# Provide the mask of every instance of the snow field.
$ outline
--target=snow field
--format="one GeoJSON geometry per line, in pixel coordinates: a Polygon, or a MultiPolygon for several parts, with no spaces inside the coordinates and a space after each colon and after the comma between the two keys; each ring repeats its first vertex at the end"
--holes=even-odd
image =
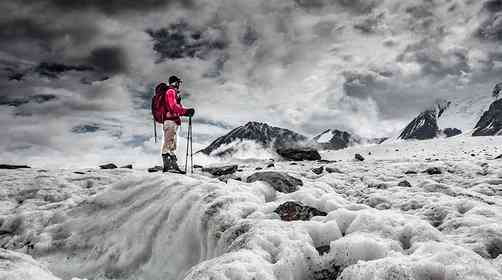
{"type": "MultiPolygon", "coordinates": [[[[147,174],[140,170],[93,171],[83,174],[75,174],[68,171],[8,171],[0,173],[3,184],[1,191],[1,230],[0,241],[8,254],[27,253],[35,258],[34,268],[46,271],[48,279],[71,279],[75,277],[93,279],[326,279],[416,280],[435,279],[455,280],[502,279],[502,161],[492,160],[497,154],[498,139],[486,140],[453,138],[443,142],[435,141],[410,142],[357,147],[323,154],[323,158],[338,161],[329,163],[305,162],[292,165],[288,162],[278,162],[269,170],[284,171],[304,182],[299,191],[287,194],[278,192],[264,182],[246,183],[230,179],[226,184],[198,173],[192,176],[147,174]],[[328,213],[305,221],[283,222],[273,210],[286,201],[296,201],[328,213]],[[338,169],[335,173],[316,175],[309,170],[320,165],[338,169]],[[432,167],[438,168],[442,173],[431,175],[422,171],[432,167]],[[360,153],[367,159],[362,162],[353,162],[354,153],[360,153]],[[405,179],[410,185],[401,184],[405,179]]],[[[255,167],[264,165],[266,161],[240,161],[244,170],[236,174],[243,178],[255,172],[255,167]]],[[[13,267],[23,264],[22,259],[12,259],[13,267]]],[[[22,279],[42,279],[29,275],[22,279]]],[[[8,273],[16,270],[0,269],[8,273]]]]}

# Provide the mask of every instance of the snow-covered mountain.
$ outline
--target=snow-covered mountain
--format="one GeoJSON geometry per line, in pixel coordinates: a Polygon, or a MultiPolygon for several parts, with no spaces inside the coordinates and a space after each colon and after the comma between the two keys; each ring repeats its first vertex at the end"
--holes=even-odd
{"type": "Polygon", "coordinates": [[[419,140],[432,139],[438,137],[450,137],[462,134],[471,135],[473,130],[483,114],[493,100],[490,95],[482,95],[459,98],[453,98],[450,100],[445,100],[437,101],[434,106],[423,111],[415,118],[402,130],[397,138],[405,140],[414,139],[419,140]]]}
{"type": "Polygon", "coordinates": [[[348,132],[335,129],[329,129],[318,135],[313,138],[314,144],[321,149],[328,150],[337,150],[346,148],[350,146],[356,145],[361,143],[361,138],[354,136],[348,132]]]}
{"type": "Polygon", "coordinates": [[[475,136],[487,136],[500,135],[502,132],[502,98],[493,102],[490,106],[488,110],[484,112],[478,123],[476,124],[475,129],[472,135],[475,136]]]}
{"type": "Polygon", "coordinates": [[[258,122],[248,122],[246,125],[235,128],[227,134],[220,137],[211,143],[208,147],[204,148],[201,152],[208,155],[215,154],[219,155],[231,153],[235,150],[230,144],[240,141],[244,141],[248,140],[253,141],[264,147],[283,148],[301,145],[305,141],[306,141],[308,137],[287,129],[271,126],[267,124],[258,122]]]}

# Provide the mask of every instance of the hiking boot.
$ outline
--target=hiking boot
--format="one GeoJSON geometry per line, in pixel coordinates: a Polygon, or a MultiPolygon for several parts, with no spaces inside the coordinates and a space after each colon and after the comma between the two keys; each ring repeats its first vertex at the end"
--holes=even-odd
{"type": "Polygon", "coordinates": [[[169,154],[162,154],[163,166],[163,172],[168,172],[171,166],[171,159],[169,154]]]}
{"type": "Polygon", "coordinates": [[[185,174],[185,172],[179,168],[178,164],[177,163],[177,159],[176,155],[170,155],[170,163],[171,163],[170,167],[170,171],[176,173],[185,174]]]}

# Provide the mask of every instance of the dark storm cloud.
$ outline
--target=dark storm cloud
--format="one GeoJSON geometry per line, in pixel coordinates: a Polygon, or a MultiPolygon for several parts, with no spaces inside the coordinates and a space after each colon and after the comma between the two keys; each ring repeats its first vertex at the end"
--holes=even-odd
{"type": "MultiPolygon", "coordinates": [[[[167,59],[192,58],[196,57],[197,58],[204,59],[214,51],[219,51],[224,49],[228,44],[223,32],[216,30],[199,30],[191,26],[185,22],[179,22],[169,26],[169,27],[156,30],[147,30],[146,32],[151,36],[154,41],[154,49],[160,56],[161,60],[167,59]]],[[[250,36],[249,40],[253,40],[250,36]]]]}
{"type": "Polygon", "coordinates": [[[28,97],[19,98],[15,98],[7,96],[0,96],[0,106],[7,106],[18,107],[22,105],[27,104],[31,102],[40,104],[43,103],[48,102],[57,98],[55,95],[45,94],[39,94],[41,95],[36,95],[28,97]]]}
{"type": "Polygon", "coordinates": [[[98,69],[105,73],[109,74],[113,74],[124,73],[128,71],[128,56],[126,52],[122,47],[118,46],[107,46],[103,47],[99,47],[92,50],[88,59],[89,63],[94,66],[98,69]]]}
{"type": "Polygon", "coordinates": [[[349,9],[350,11],[358,13],[369,13],[378,5],[378,1],[370,0],[294,0],[300,6],[307,9],[319,9],[335,5],[338,6],[349,9]]]}
{"type": "Polygon", "coordinates": [[[346,78],[343,86],[344,91],[347,96],[357,98],[368,98],[375,89],[376,91],[377,83],[377,74],[373,72],[360,73],[352,71],[344,71],[342,75],[346,78]]]}
{"type": "Polygon", "coordinates": [[[483,40],[502,41],[502,0],[494,0],[485,2],[483,6],[482,13],[485,14],[486,18],[480,25],[476,32],[475,31],[475,36],[483,40]]]}
{"type": "Polygon", "coordinates": [[[62,0],[21,0],[21,2],[28,5],[33,4],[48,6],[51,8],[59,9],[63,11],[80,11],[84,9],[91,9],[110,14],[117,14],[126,11],[126,12],[135,11],[148,11],[167,7],[171,5],[179,5],[183,7],[191,7],[194,5],[194,1],[190,0],[143,0],[139,1],[135,0],[78,0],[74,1],[62,0]]]}
{"type": "Polygon", "coordinates": [[[54,63],[42,62],[33,70],[41,76],[44,76],[49,78],[56,79],[60,77],[63,73],[70,71],[84,72],[85,71],[93,71],[94,69],[93,67],[82,65],[67,65],[59,63],[54,63]]]}

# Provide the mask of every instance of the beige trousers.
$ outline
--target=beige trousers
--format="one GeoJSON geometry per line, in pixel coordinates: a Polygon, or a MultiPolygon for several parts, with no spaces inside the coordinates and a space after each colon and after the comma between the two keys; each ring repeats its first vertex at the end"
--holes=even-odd
{"type": "Polygon", "coordinates": [[[177,135],[176,136],[177,132],[178,125],[173,121],[168,120],[163,123],[163,126],[164,136],[161,151],[162,154],[175,154],[176,149],[177,135]]]}

